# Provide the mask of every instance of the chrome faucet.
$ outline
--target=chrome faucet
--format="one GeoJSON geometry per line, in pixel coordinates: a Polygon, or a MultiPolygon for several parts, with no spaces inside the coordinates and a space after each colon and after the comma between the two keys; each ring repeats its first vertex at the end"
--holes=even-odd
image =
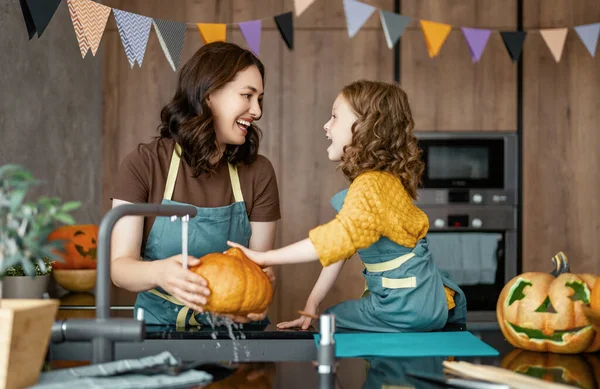
{"type": "Polygon", "coordinates": [[[111,237],[112,231],[118,220],[125,216],[164,216],[195,217],[197,211],[195,207],[188,205],[169,205],[138,203],[140,204],[126,204],[113,208],[105,215],[100,224],[98,236],[96,293],[96,319],[74,319],[55,322],[52,328],[52,342],[92,340],[92,363],[102,363],[114,360],[114,341],[143,341],[145,337],[145,325],[143,319],[143,312],[138,314],[138,319],[110,319],[110,294],[111,286],[110,267],[111,237]]]}

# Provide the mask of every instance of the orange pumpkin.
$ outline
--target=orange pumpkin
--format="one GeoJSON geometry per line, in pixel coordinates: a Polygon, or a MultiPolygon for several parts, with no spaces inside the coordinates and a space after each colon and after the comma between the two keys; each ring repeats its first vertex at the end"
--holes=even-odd
{"type": "Polygon", "coordinates": [[[222,380],[212,383],[203,389],[272,389],[276,369],[274,363],[259,363],[257,364],[242,364],[234,373],[222,380]]]}
{"type": "Polygon", "coordinates": [[[56,252],[63,258],[63,262],[59,261],[55,261],[52,266],[56,269],[96,269],[97,259],[97,245],[98,225],[68,225],[59,227],[48,236],[48,240],[65,240],[64,252],[56,252]]]}
{"type": "Polygon", "coordinates": [[[238,248],[232,248],[223,253],[212,253],[200,258],[200,264],[189,269],[205,278],[211,293],[205,306],[206,311],[218,314],[246,315],[250,313],[260,313],[266,310],[271,302],[273,291],[269,278],[258,265],[253,262],[238,248]]]}
{"type": "Polygon", "coordinates": [[[600,276],[593,285],[590,301],[590,308],[594,310],[600,312],[600,276]]]}
{"type": "Polygon", "coordinates": [[[545,273],[529,272],[516,276],[504,286],[497,302],[497,319],[501,330],[507,340],[515,347],[533,351],[547,351],[559,353],[568,353],[593,352],[600,349],[600,333],[596,331],[584,314],[582,307],[590,302],[590,291],[596,280],[596,276],[589,274],[569,274],[568,258],[560,251],[553,259],[555,270],[550,274],[545,273]]]}
{"type": "Polygon", "coordinates": [[[569,355],[550,353],[541,353],[516,349],[504,357],[501,362],[501,367],[520,373],[542,379],[546,381],[560,383],[589,389],[600,388],[600,360],[593,354],[588,353],[577,355],[569,355]]]}

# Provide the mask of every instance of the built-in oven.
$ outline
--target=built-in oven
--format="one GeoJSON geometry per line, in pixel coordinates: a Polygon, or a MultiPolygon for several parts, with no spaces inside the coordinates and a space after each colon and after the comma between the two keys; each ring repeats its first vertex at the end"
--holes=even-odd
{"type": "Polygon", "coordinates": [[[447,271],[452,279],[458,283],[466,294],[469,318],[494,317],[498,297],[504,285],[517,274],[517,248],[519,236],[517,205],[519,189],[518,183],[517,138],[515,133],[485,132],[418,132],[417,136],[426,168],[422,178],[422,186],[419,190],[417,204],[428,216],[430,222],[429,243],[434,260],[441,269],[447,271]]]}

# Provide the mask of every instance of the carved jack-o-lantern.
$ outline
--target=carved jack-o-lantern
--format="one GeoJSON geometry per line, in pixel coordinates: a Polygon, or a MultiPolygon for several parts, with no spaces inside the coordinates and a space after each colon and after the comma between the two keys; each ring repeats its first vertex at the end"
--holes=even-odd
{"type": "Polygon", "coordinates": [[[97,259],[97,245],[98,225],[66,225],[58,228],[51,233],[48,237],[49,240],[65,240],[64,253],[58,253],[63,258],[64,262],[56,261],[52,264],[55,269],[96,269],[97,259]]]}
{"type": "Polygon", "coordinates": [[[567,257],[561,252],[552,258],[556,268],[551,274],[532,272],[520,274],[507,283],[500,294],[497,305],[497,317],[502,333],[513,346],[534,351],[547,351],[561,353],[593,352],[600,349],[600,334],[594,329],[582,310],[582,306],[590,304],[590,291],[596,280],[596,276],[589,274],[570,274],[567,257]]]}
{"type": "Polygon", "coordinates": [[[569,355],[550,353],[541,353],[516,349],[504,357],[501,362],[501,367],[517,372],[542,379],[546,381],[578,386],[584,388],[592,389],[600,387],[600,359],[593,354],[587,353],[579,355],[569,355]]]}

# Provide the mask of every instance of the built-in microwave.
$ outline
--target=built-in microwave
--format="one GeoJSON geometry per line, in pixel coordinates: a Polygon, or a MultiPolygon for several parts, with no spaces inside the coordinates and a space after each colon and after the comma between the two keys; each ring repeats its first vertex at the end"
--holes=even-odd
{"type": "Polygon", "coordinates": [[[488,317],[494,320],[497,300],[504,285],[517,274],[517,246],[520,235],[517,217],[517,206],[519,190],[518,179],[518,149],[517,135],[513,133],[487,132],[418,132],[417,137],[425,166],[421,187],[418,191],[417,205],[426,213],[430,221],[429,244],[435,261],[442,270],[446,270],[465,292],[470,318],[488,317]]]}

